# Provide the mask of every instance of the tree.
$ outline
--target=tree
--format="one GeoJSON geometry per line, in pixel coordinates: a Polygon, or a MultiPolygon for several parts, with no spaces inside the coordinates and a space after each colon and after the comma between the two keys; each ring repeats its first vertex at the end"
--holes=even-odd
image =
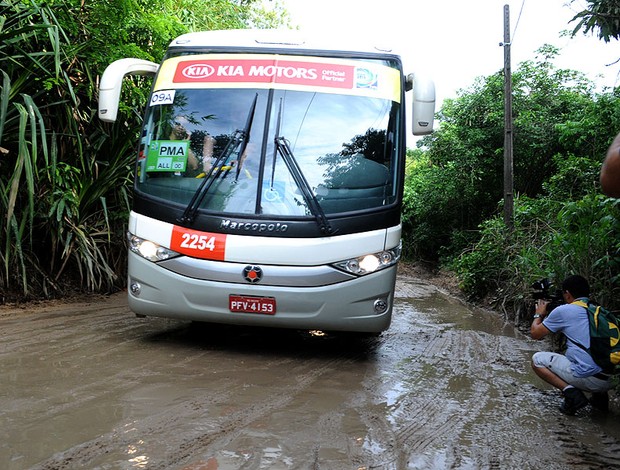
{"type": "Polygon", "coordinates": [[[129,188],[144,99],[150,84],[139,78],[126,81],[124,95],[129,97],[120,111],[118,122],[113,125],[101,123],[97,118],[97,79],[107,64],[120,57],[135,57],[159,61],[170,41],[177,35],[197,29],[244,28],[251,22],[260,24],[258,0],[117,0],[46,0],[1,0],[0,5],[0,214],[3,220],[0,228],[0,296],[4,299],[21,291],[22,297],[61,295],[65,287],[107,291],[123,285],[125,260],[124,228],[130,199],[129,188]]]}
{"type": "MultiPolygon", "coordinates": [[[[406,182],[403,221],[405,254],[435,259],[443,254],[442,265],[455,272],[465,293],[476,299],[492,298],[496,306],[505,309],[511,305],[519,321],[521,308],[526,306],[531,283],[542,277],[551,277],[558,281],[570,274],[579,273],[590,279],[594,300],[614,309],[620,308],[620,229],[619,200],[600,195],[599,176],[601,162],[620,125],[620,88],[595,93],[592,84],[578,71],[556,69],[552,63],[558,49],[547,45],[539,50],[536,60],[523,62],[513,76],[513,99],[515,150],[515,205],[514,230],[508,230],[499,212],[502,196],[503,78],[500,73],[480,79],[456,99],[446,101],[439,113],[440,129],[420,143],[427,149],[408,153],[409,169],[406,182]]],[[[571,20],[580,20],[573,33],[598,30],[599,37],[607,42],[620,38],[620,1],[588,0],[588,7],[571,20]]]]}
{"type": "MultiPolygon", "coordinates": [[[[428,149],[424,156],[426,164],[417,167],[419,174],[412,173],[408,178],[403,225],[414,242],[413,252],[435,260],[442,253],[457,253],[478,235],[478,226],[500,209],[503,195],[503,75],[498,73],[477,80],[471,88],[461,93],[457,99],[445,101],[437,119],[441,122],[438,131],[421,141],[428,149]]],[[[576,156],[585,158],[590,166],[597,168],[615,127],[609,127],[617,112],[603,100],[598,108],[592,85],[579,71],[555,69],[552,62],[558,53],[556,47],[544,46],[539,51],[536,60],[523,62],[513,74],[513,85],[515,194],[536,197],[543,193],[545,186],[558,169],[558,159],[576,156]],[[600,117],[596,115],[598,109],[606,109],[600,117]]],[[[589,190],[594,182],[575,187],[574,197],[579,197],[589,190]]]]}
{"type": "MultiPolygon", "coordinates": [[[[599,38],[609,43],[611,39],[620,39],[620,2],[617,0],[586,0],[587,7],[572,18],[571,22],[578,21],[573,31],[574,36],[578,31],[583,30],[584,34],[596,31],[599,38]]],[[[576,0],[571,0],[572,4],[576,0]]]]}

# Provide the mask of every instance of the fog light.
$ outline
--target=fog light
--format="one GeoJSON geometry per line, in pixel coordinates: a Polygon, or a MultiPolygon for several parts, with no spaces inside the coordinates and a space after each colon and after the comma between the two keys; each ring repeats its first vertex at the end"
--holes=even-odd
{"type": "Polygon", "coordinates": [[[386,312],[388,308],[388,302],[382,299],[377,299],[374,303],[374,307],[375,313],[380,314],[384,313],[386,312]]]}
{"type": "Polygon", "coordinates": [[[130,285],[130,289],[131,293],[135,296],[139,296],[141,292],[141,285],[137,282],[132,282],[130,285]]]}

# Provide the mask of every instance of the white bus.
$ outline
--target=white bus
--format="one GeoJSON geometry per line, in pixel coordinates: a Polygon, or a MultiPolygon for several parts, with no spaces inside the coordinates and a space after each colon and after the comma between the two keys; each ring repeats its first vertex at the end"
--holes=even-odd
{"type": "Polygon", "coordinates": [[[146,112],[136,165],[132,207],[128,227],[128,296],[130,309],[139,316],[155,316],[209,322],[316,330],[378,333],[390,327],[397,265],[401,252],[401,212],[406,146],[405,92],[413,88],[413,134],[423,135],[432,132],[435,95],[433,82],[403,73],[400,57],[386,49],[321,42],[295,31],[233,30],[185,34],[172,42],[161,64],[135,59],[122,59],[109,65],[100,80],[99,117],[105,121],[116,121],[123,77],[128,74],[154,75],[153,86],[146,112]]]}

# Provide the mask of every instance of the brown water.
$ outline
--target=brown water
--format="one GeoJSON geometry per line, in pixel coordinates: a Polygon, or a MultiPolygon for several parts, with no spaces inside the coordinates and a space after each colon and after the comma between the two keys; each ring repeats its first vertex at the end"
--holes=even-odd
{"type": "Polygon", "coordinates": [[[0,468],[9,470],[31,468],[54,469],[93,468],[108,469],[444,469],[567,469],[611,468],[620,455],[620,404],[612,397],[612,410],[607,416],[585,409],[573,418],[559,414],[560,393],[545,386],[529,369],[530,354],[547,346],[524,337],[497,314],[474,309],[420,280],[400,277],[392,327],[376,339],[340,335],[319,336],[304,332],[201,325],[158,319],[138,319],[129,313],[123,294],[102,301],[37,308],[32,311],[0,311],[0,468]]]}

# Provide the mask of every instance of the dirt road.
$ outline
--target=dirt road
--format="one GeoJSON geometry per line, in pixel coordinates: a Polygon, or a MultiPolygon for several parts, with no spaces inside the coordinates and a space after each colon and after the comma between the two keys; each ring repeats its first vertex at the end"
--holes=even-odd
{"type": "Polygon", "coordinates": [[[88,303],[51,306],[21,312],[0,311],[0,469],[18,469],[330,469],[588,469],[611,468],[620,456],[620,403],[613,397],[611,414],[606,417],[587,408],[574,418],[559,414],[560,394],[546,387],[528,370],[531,353],[545,345],[526,338],[498,315],[473,309],[425,282],[411,277],[400,277],[393,326],[378,338],[366,339],[338,336],[314,336],[306,332],[195,325],[158,319],[137,319],[128,312],[124,294],[88,303]]]}

